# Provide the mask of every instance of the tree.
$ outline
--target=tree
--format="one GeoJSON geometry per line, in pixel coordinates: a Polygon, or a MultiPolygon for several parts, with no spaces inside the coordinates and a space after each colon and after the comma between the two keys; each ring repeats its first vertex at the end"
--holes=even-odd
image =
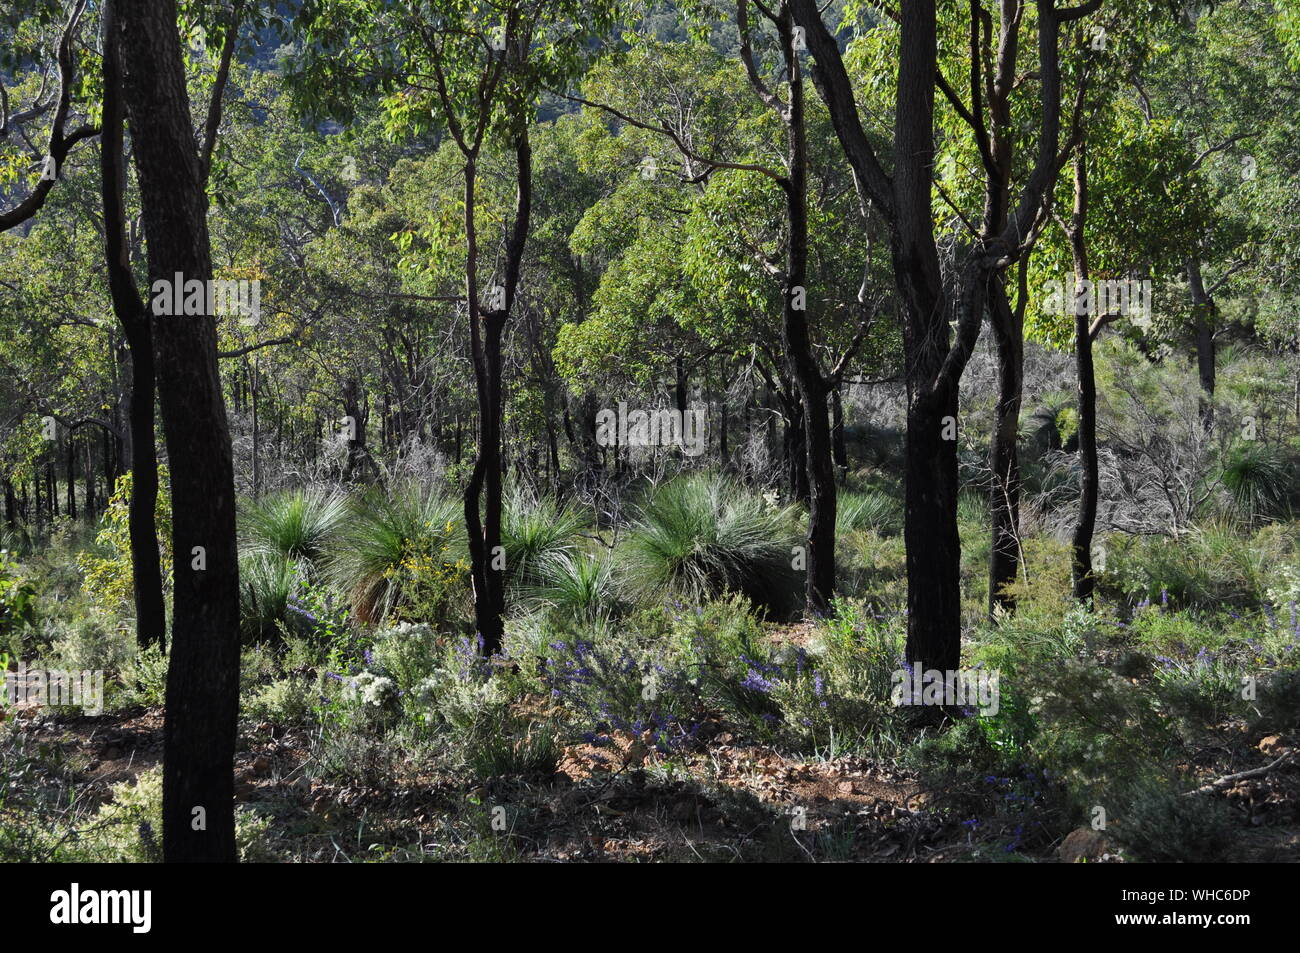
{"type": "MultiPolygon", "coordinates": [[[[943,669],[957,669],[961,652],[959,572],[960,547],[956,519],[958,481],[956,449],[957,385],[979,334],[982,318],[1006,268],[1021,260],[1041,226],[1060,165],[1061,83],[1059,46],[1061,26],[1098,10],[1100,0],[1058,10],[1055,0],[1037,0],[1037,19],[1041,113],[1037,156],[1014,208],[1008,208],[1004,226],[973,241],[963,261],[952,264],[953,280],[945,283],[933,225],[934,100],[938,65],[938,23],[935,3],[925,0],[901,5],[898,16],[898,70],[894,100],[893,173],[887,174],[864,128],[855,92],[838,45],[814,0],[791,0],[794,19],[806,31],[808,48],[814,60],[813,77],[864,198],[889,226],[896,284],[904,315],[904,352],[908,398],[905,480],[905,532],[908,584],[908,660],[943,669]],[[950,326],[957,330],[950,346],[950,326]]],[[[979,128],[980,69],[973,55],[970,123],[979,128]]],[[[979,10],[972,7],[973,34],[978,38],[979,10]]],[[[1004,16],[1020,9],[1018,1],[1004,10],[1004,16]]]]}
{"type": "MultiPolygon", "coordinates": [[[[211,313],[158,320],[153,331],[158,390],[172,480],[174,560],[174,600],[171,657],[167,681],[164,749],[163,848],[166,861],[235,861],[233,768],[239,697],[239,601],[232,452],[217,360],[216,323],[211,313]]],[[[123,89],[141,195],[151,288],[169,287],[177,274],[205,285],[212,277],[201,154],[194,141],[174,0],[113,0],[110,40],[121,53],[123,89]]]]}

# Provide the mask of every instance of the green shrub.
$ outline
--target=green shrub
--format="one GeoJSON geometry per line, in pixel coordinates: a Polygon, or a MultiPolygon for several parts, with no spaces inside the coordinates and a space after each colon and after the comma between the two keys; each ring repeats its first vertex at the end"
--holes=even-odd
{"type": "Polygon", "coordinates": [[[244,707],[245,714],[253,720],[270,722],[277,725],[301,725],[309,723],[314,719],[319,693],[316,680],[300,675],[292,675],[274,681],[260,688],[248,701],[244,707]]]}
{"type": "Polygon", "coordinates": [[[517,487],[505,500],[502,525],[502,545],[505,552],[507,570],[513,586],[526,590],[544,584],[543,566],[546,561],[574,555],[574,541],[585,523],[580,514],[568,507],[559,504],[551,497],[531,498],[517,487]]]}
{"type": "Polygon", "coordinates": [[[291,606],[301,591],[301,578],[299,565],[275,553],[251,552],[240,557],[240,620],[241,636],[246,644],[274,641],[291,632],[301,633],[303,619],[299,613],[291,611],[291,606]]]}
{"type": "Polygon", "coordinates": [[[247,551],[302,565],[309,572],[322,565],[329,549],[337,537],[347,518],[347,500],[341,493],[328,491],[316,486],[276,493],[258,500],[245,501],[241,508],[241,527],[247,551]]]}
{"type": "Polygon", "coordinates": [[[1130,787],[1118,798],[1119,810],[1109,810],[1107,815],[1115,821],[1108,826],[1107,833],[1139,861],[1161,863],[1198,863],[1223,861],[1235,838],[1235,826],[1231,811],[1221,800],[1205,795],[1184,795],[1155,779],[1130,787]]]}
{"type": "MultiPolygon", "coordinates": [[[[85,863],[156,863],[162,860],[162,768],[156,767],[140,773],[132,784],[128,780],[112,787],[112,799],[92,818],[70,838],[71,859],[85,863]]],[[[248,861],[272,859],[265,848],[267,821],[243,805],[236,808],[236,842],[241,860],[248,861]]]]}
{"type": "Polygon", "coordinates": [[[606,555],[593,556],[582,553],[557,552],[548,554],[541,560],[538,569],[538,584],[535,590],[535,601],[556,613],[572,618],[590,621],[605,617],[616,617],[626,609],[622,595],[622,585],[614,559],[606,555]]]}
{"type": "Polygon", "coordinates": [[[123,671],[122,680],[125,687],[124,698],[127,704],[135,704],[150,707],[161,707],[165,702],[166,685],[169,659],[155,644],[136,653],[123,671]]]}
{"type": "Polygon", "coordinates": [[[392,488],[390,494],[377,487],[364,492],[354,503],[354,517],[337,558],[330,563],[329,576],[337,587],[349,594],[354,616],[362,625],[376,624],[393,617],[438,624],[447,621],[454,606],[467,596],[468,567],[460,502],[413,483],[392,488]]]}
{"type": "Polygon", "coordinates": [[[773,505],[761,496],[745,491],[723,476],[695,474],[675,478],[656,490],[630,531],[622,551],[627,561],[629,581],[647,598],[669,593],[700,601],[731,592],[739,592],[761,605],[778,606],[786,601],[794,579],[791,560],[794,510],[773,505]]]}
{"type": "MultiPolygon", "coordinates": [[[[115,614],[133,603],[133,580],[129,522],[130,502],[132,491],[132,474],[128,472],[119,477],[100,523],[100,530],[96,538],[98,551],[86,551],[78,554],[76,561],[83,574],[85,587],[99,608],[115,614]]],[[[159,490],[155,510],[156,527],[159,538],[161,564],[165,594],[171,593],[172,551],[172,524],[170,479],[168,469],[162,465],[158,469],[159,490]]]]}
{"type": "Polygon", "coordinates": [[[1295,487],[1295,460],[1278,446],[1259,442],[1246,442],[1233,445],[1225,454],[1220,477],[1224,485],[1231,493],[1236,514],[1250,525],[1266,520],[1290,516],[1289,498],[1295,487]]]}
{"type": "Polygon", "coordinates": [[[897,743],[903,712],[894,705],[891,697],[895,676],[902,664],[903,633],[897,616],[892,620],[879,619],[861,602],[837,600],[835,617],[821,621],[804,649],[787,650],[782,659],[784,676],[776,685],[773,695],[781,708],[786,732],[798,745],[833,755],[846,751],[888,749],[897,743]]]}

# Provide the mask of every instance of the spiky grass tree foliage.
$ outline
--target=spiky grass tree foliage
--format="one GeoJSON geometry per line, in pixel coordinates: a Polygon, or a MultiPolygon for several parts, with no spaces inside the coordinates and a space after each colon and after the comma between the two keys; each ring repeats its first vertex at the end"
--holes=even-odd
{"type": "Polygon", "coordinates": [[[776,607],[787,601],[795,576],[792,567],[792,547],[795,543],[793,507],[776,506],[718,474],[694,474],[674,479],[658,488],[641,510],[623,548],[629,582],[643,597],[671,593],[695,599],[711,598],[728,591],[742,593],[761,605],[776,607]]]}
{"type": "Polygon", "coordinates": [[[898,499],[881,490],[868,490],[861,492],[849,492],[840,494],[837,505],[836,533],[841,537],[855,530],[870,529],[882,535],[891,535],[901,531],[903,514],[898,499]]]}
{"type": "Polygon", "coordinates": [[[546,496],[535,498],[517,487],[506,500],[502,531],[502,545],[505,551],[506,568],[515,589],[532,590],[545,583],[542,572],[543,564],[550,558],[574,553],[577,535],[585,525],[580,514],[546,496]]]}
{"type": "Polygon", "coordinates": [[[1239,516],[1251,524],[1286,515],[1292,486],[1295,481],[1293,465],[1279,448],[1256,442],[1235,444],[1225,455],[1221,477],[1224,485],[1232,495],[1235,509],[1239,516]]]}
{"type": "Polygon", "coordinates": [[[463,583],[466,571],[465,534],[460,501],[418,484],[410,483],[384,489],[369,488],[353,500],[351,520],[336,558],[331,561],[328,574],[335,587],[348,594],[355,618],[363,624],[374,624],[394,614],[400,608],[434,611],[438,606],[420,606],[421,601],[439,592],[446,593],[463,583]]]}
{"type": "Polygon", "coordinates": [[[619,615],[624,607],[620,582],[615,563],[611,556],[559,551],[546,554],[541,560],[538,567],[540,583],[535,591],[537,600],[544,606],[562,616],[590,622],[619,615]]]}
{"type": "Polygon", "coordinates": [[[284,559],[306,563],[309,569],[318,569],[347,519],[347,500],[343,494],[317,487],[307,487],[278,493],[244,504],[240,522],[246,552],[278,556],[284,559]]]}
{"type": "Polygon", "coordinates": [[[240,556],[240,622],[241,638],[246,644],[276,640],[281,634],[281,622],[290,633],[297,627],[290,611],[290,602],[297,595],[300,585],[299,570],[294,561],[274,552],[248,552],[240,556]]]}

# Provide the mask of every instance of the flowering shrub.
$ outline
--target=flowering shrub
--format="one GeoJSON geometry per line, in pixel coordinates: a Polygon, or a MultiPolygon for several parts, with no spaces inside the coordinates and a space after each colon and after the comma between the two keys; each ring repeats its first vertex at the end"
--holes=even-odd
{"type": "MultiPolygon", "coordinates": [[[[101,522],[96,541],[105,553],[81,552],[76,557],[78,567],[83,574],[85,590],[99,607],[107,611],[116,612],[133,602],[133,583],[129,525],[129,512],[132,489],[132,472],[127,472],[118,478],[101,522]]],[[[172,523],[170,479],[168,467],[158,466],[159,487],[155,509],[155,518],[161,552],[161,564],[165,596],[170,594],[172,579],[172,523]]]]}
{"type": "Polygon", "coordinates": [[[670,639],[648,639],[631,627],[617,631],[609,624],[598,624],[584,630],[561,631],[547,644],[538,668],[539,679],[551,697],[578,718],[586,741],[599,744],[608,742],[612,731],[640,736],[649,733],[649,741],[661,750],[668,750],[693,739],[698,731],[698,679],[693,675],[691,661],[670,639]]]}

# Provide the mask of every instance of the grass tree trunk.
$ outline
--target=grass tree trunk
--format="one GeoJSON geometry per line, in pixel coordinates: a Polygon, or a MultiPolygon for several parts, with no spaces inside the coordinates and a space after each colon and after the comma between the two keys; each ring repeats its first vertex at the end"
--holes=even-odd
{"type": "MultiPolygon", "coordinates": [[[[239,682],[238,575],[232,452],[218,368],[216,324],[211,314],[158,321],[154,333],[158,394],[172,476],[174,551],[174,609],[171,653],[166,692],[163,787],[163,851],[165,861],[235,861],[233,763],[236,744],[239,682]]],[[[140,187],[151,282],[173,279],[174,274],[205,282],[213,277],[206,219],[207,201],[192,127],[174,0],[110,0],[108,36],[121,52],[124,94],[140,187]]]]}
{"type": "MultiPolygon", "coordinates": [[[[104,215],[105,259],[114,313],[122,327],[130,355],[131,385],[128,406],[132,477],[128,519],[138,646],[165,648],[165,615],[161,562],[155,518],[158,484],[154,405],[155,379],[151,318],[136,288],[129,261],[123,196],[126,172],[123,157],[123,108],[121,100],[121,78],[117,47],[107,35],[104,46],[101,151],[101,186],[104,215]]],[[[111,9],[105,17],[106,30],[110,23],[111,9]]]]}

